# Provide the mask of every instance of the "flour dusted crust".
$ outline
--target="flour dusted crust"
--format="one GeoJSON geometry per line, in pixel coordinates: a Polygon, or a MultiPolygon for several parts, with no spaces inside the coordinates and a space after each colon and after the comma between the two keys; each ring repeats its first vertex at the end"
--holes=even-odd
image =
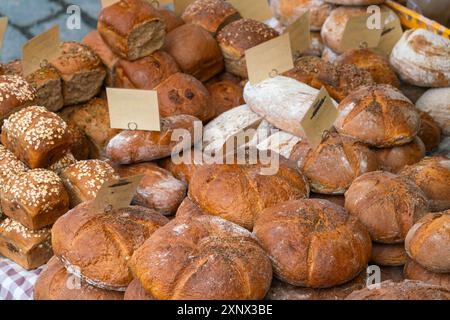
{"type": "Polygon", "coordinates": [[[443,87],[450,86],[450,40],[445,38],[425,29],[412,29],[405,32],[392,51],[390,58],[390,62],[403,81],[417,86],[426,87],[443,87]]]}
{"type": "Polygon", "coordinates": [[[260,142],[257,146],[258,149],[263,151],[270,150],[279,154],[287,159],[289,159],[295,146],[302,141],[302,139],[289,133],[283,131],[279,131],[271,135],[266,139],[260,142]]]}
{"type": "Polygon", "coordinates": [[[304,137],[304,133],[300,123],[304,116],[320,91],[290,78],[282,76],[278,76],[263,81],[253,86],[249,81],[244,89],[244,99],[251,110],[263,117],[270,123],[276,127],[300,137],[304,137]]]}
{"type": "Polygon", "coordinates": [[[450,87],[445,88],[438,88],[430,89],[423,94],[416,103],[416,107],[422,111],[426,112],[438,123],[442,130],[445,136],[450,136],[450,87]]]}

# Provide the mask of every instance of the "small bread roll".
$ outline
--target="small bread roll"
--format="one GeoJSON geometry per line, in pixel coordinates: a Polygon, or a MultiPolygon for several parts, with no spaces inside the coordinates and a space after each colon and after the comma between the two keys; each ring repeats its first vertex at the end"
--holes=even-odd
{"type": "Polygon", "coordinates": [[[339,115],[335,123],[335,127],[340,134],[349,136],[375,147],[391,147],[403,145],[411,142],[417,134],[420,128],[420,115],[410,100],[403,95],[399,90],[389,85],[376,85],[372,86],[362,87],[348,96],[338,105],[339,115]]]}
{"type": "Polygon", "coordinates": [[[420,110],[426,112],[438,123],[441,128],[444,135],[446,136],[450,136],[450,87],[446,88],[441,88],[431,89],[427,91],[418,99],[416,103],[416,107],[420,110]]]}
{"type": "Polygon", "coordinates": [[[404,268],[404,273],[406,278],[412,280],[421,281],[433,285],[444,287],[450,289],[450,273],[437,273],[429,271],[413,260],[409,258],[404,268]]]}
{"type": "Polygon", "coordinates": [[[415,137],[413,141],[410,143],[402,146],[398,146],[391,148],[373,149],[377,157],[381,170],[388,171],[393,173],[397,173],[401,170],[408,165],[412,165],[421,161],[425,157],[426,153],[426,149],[424,144],[419,137],[415,137]]]}
{"type": "Polygon", "coordinates": [[[271,258],[276,277],[283,281],[296,286],[319,288],[327,288],[343,284],[353,279],[365,269],[369,260],[371,251],[371,242],[370,237],[366,229],[356,218],[349,215],[344,208],[324,200],[313,200],[309,199],[282,203],[262,211],[256,220],[254,232],[261,245],[268,253],[271,258]]]}
{"type": "Polygon", "coordinates": [[[370,260],[373,263],[379,266],[389,266],[393,267],[400,266],[404,266],[406,262],[407,258],[407,254],[403,243],[395,244],[385,244],[373,243],[372,250],[372,254],[370,260]]]}
{"type": "Polygon", "coordinates": [[[436,149],[439,145],[441,141],[441,137],[442,131],[438,123],[427,113],[420,111],[421,121],[421,126],[419,131],[418,136],[423,142],[425,146],[426,152],[431,152],[436,149]]]}
{"type": "Polygon", "coordinates": [[[0,78],[0,124],[4,124],[2,122],[12,114],[24,108],[29,106],[33,103],[36,98],[36,92],[34,89],[26,80],[19,76],[13,75],[2,75],[0,78]]]}
{"type": "Polygon", "coordinates": [[[450,210],[438,213],[432,213],[426,216],[415,224],[409,232],[406,238],[405,245],[408,256],[425,268],[430,271],[438,273],[450,273],[450,210]]]}
{"type": "Polygon", "coordinates": [[[411,179],[417,185],[421,188],[429,200],[430,208],[431,212],[438,212],[450,209],[450,158],[443,156],[435,156],[433,157],[427,158],[417,164],[404,168],[399,174],[411,179]]]}
{"type": "Polygon", "coordinates": [[[407,234],[411,227],[420,219],[428,213],[428,203],[425,195],[420,188],[415,185],[410,179],[385,172],[378,171],[365,174],[354,181],[345,195],[346,198],[345,205],[350,214],[356,216],[368,229],[373,241],[385,244],[396,244],[404,242],[407,234]]]}

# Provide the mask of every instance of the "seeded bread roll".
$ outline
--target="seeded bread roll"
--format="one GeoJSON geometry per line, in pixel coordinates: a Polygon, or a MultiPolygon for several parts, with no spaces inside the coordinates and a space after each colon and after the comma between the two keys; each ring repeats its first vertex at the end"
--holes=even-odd
{"type": "Polygon", "coordinates": [[[50,63],[57,69],[62,78],[63,88],[64,105],[70,105],[85,102],[92,98],[99,93],[101,87],[106,76],[106,72],[99,57],[86,45],[75,42],[66,42],[61,44],[61,56],[50,63]]]}
{"type": "Polygon", "coordinates": [[[436,273],[429,271],[413,260],[409,258],[404,269],[404,273],[406,278],[412,280],[420,281],[428,284],[433,285],[444,287],[450,290],[450,273],[436,273]]]}
{"type": "Polygon", "coordinates": [[[70,211],[56,222],[52,229],[52,243],[55,255],[61,260],[68,271],[79,276],[89,284],[103,289],[124,291],[133,279],[132,275],[127,265],[134,251],[138,248],[159,228],[168,222],[167,218],[150,209],[133,206],[114,210],[108,213],[93,211],[89,202],[80,205],[70,211]]]}
{"type": "Polygon", "coordinates": [[[157,51],[146,57],[133,61],[128,61],[121,58],[117,64],[116,69],[115,86],[120,88],[152,90],[163,81],[173,74],[179,72],[179,69],[176,63],[170,55],[162,51],[157,51]]]}
{"type": "Polygon", "coordinates": [[[231,109],[245,104],[243,97],[243,87],[240,83],[226,78],[222,79],[217,79],[213,78],[213,79],[206,83],[205,85],[211,96],[210,102],[215,110],[215,117],[216,117],[231,109]]]}
{"type": "Polygon", "coordinates": [[[36,230],[52,225],[58,218],[69,210],[69,197],[64,187],[63,183],[56,173],[43,169],[34,169],[20,174],[5,185],[2,191],[2,208],[5,215],[16,220],[29,229],[36,230]]]}
{"type": "Polygon", "coordinates": [[[31,105],[34,101],[36,97],[36,93],[32,86],[28,83],[22,77],[14,75],[0,75],[0,124],[4,123],[2,122],[12,114],[22,109],[31,105]]]}
{"type": "Polygon", "coordinates": [[[139,131],[123,131],[110,140],[106,149],[106,155],[114,164],[131,164],[152,161],[165,158],[171,155],[179,141],[172,141],[172,136],[175,130],[183,130],[183,137],[192,144],[197,143],[194,133],[194,124],[200,121],[194,117],[186,115],[180,115],[161,119],[161,132],[139,131]]]}
{"type": "Polygon", "coordinates": [[[307,198],[309,194],[309,186],[301,173],[288,165],[285,161],[279,159],[279,169],[274,175],[263,175],[261,169],[269,167],[261,163],[241,165],[237,164],[215,164],[201,167],[196,170],[191,180],[188,197],[204,211],[212,215],[226,219],[252,231],[257,215],[263,210],[285,201],[307,198]]]}
{"type": "Polygon", "coordinates": [[[215,39],[204,29],[198,25],[194,24],[185,24],[170,32],[167,36],[165,41],[164,50],[172,56],[184,73],[190,74],[202,82],[206,81],[222,71],[224,67],[224,60],[220,49],[215,39]]]}
{"type": "Polygon", "coordinates": [[[245,51],[249,49],[274,38],[278,36],[278,32],[261,22],[249,19],[242,19],[229,24],[218,33],[216,38],[225,59],[225,69],[230,73],[243,78],[248,78],[245,56],[245,51]]]}
{"type": "Polygon", "coordinates": [[[148,294],[137,279],[134,279],[127,288],[124,295],[124,300],[135,301],[148,301],[155,300],[152,295],[148,294]]]}
{"type": "Polygon", "coordinates": [[[209,92],[199,80],[187,74],[179,73],[175,73],[159,84],[156,88],[158,95],[159,109],[161,117],[169,117],[179,115],[191,115],[203,121],[207,121],[213,118],[215,113],[214,108],[210,105],[211,99],[209,92]]]}
{"type": "Polygon", "coordinates": [[[326,1],[318,0],[272,0],[270,2],[272,11],[277,19],[278,18],[283,25],[289,25],[293,23],[304,14],[308,11],[310,12],[311,31],[320,31],[324,22],[330,13],[334,6],[330,4],[326,3],[326,1]]]}
{"type": "Polygon", "coordinates": [[[416,107],[421,111],[428,112],[433,119],[438,123],[441,128],[444,135],[446,136],[450,136],[450,87],[445,88],[439,88],[431,89],[427,91],[418,99],[416,103],[416,107]]]}
{"type": "Polygon", "coordinates": [[[370,261],[376,265],[381,266],[404,266],[407,260],[407,256],[405,248],[404,243],[394,244],[383,244],[373,243],[372,249],[372,253],[370,261]]]}
{"type": "Polygon", "coordinates": [[[351,138],[331,133],[315,150],[311,150],[306,156],[301,169],[310,183],[312,191],[317,193],[332,194],[344,194],[356,178],[368,172],[379,170],[376,155],[365,145],[351,138]]]}
{"type": "Polygon", "coordinates": [[[217,32],[230,23],[241,18],[239,12],[228,2],[221,0],[197,0],[187,6],[181,17],[187,23],[195,24],[200,26],[215,36],[217,32]]]}
{"type": "Polygon", "coordinates": [[[415,137],[411,143],[401,146],[391,148],[377,149],[373,149],[377,157],[378,161],[381,170],[388,171],[393,173],[397,173],[401,170],[408,165],[412,165],[421,161],[425,157],[426,153],[426,149],[424,144],[419,137],[415,137]]]}
{"type": "Polygon", "coordinates": [[[76,300],[80,301],[93,300],[123,300],[123,293],[101,289],[90,285],[75,276],[68,273],[58,258],[54,256],[51,258],[46,267],[39,276],[34,287],[34,300],[50,300],[63,301],[76,300]]]}
{"type": "Polygon", "coordinates": [[[405,246],[409,257],[428,270],[437,273],[450,273],[450,210],[438,213],[431,213],[424,217],[413,226],[406,237],[405,246]]]}
{"type": "Polygon", "coordinates": [[[447,289],[442,287],[430,285],[419,281],[406,280],[406,281],[399,283],[395,283],[391,281],[387,281],[375,286],[367,288],[354,292],[347,297],[346,300],[450,300],[450,291],[447,289]]]}
{"type": "Polygon", "coordinates": [[[158,8],[158,12],[165,25],[166,29],[166,34],[171,32],[173,30],[183,25],[184,23],[183,19],[177,15],[174,11],[168,9],[162,8],[158,8]]]}
{"type": "Polygon", "coordinates": [[[252,300],[263,299],[269,289],[272,278],[272,270],[269,258],[250,232],[232,223],[219,218],[204,215],[175,219],[155,232],[133,255],[129,264],[130,268],[145,290],[159,300],[252,300]]]}
{"type": "Polygon", "coordinates": [[[144,175],[136,191],[136,194],[133,200],[134,205],[142,206],[148,208],[153,209],[164,215],[171,215],[175,214],[180,204],[185,199],[187,188],[186,184],[181,181],[176,179],[170,172],[152,163],[142,163],[133,165],[121,166],[115,169],[120,177],[124,178],[139,175],[144,175]]]}
{"type": "Polygon", "coordinates": [[[19,160],[23,161],[29,167],[33,169],[47,167],[57,161],[70,149],[71,139],[67,124],[57,115],[48,111],[45,107],[33,106],[22,110],[12,115],[4,122],[1,137],[2,144],[13,152],[19,160]]]}
{"type": "Polygon", "coordinates": [[[363,86],[371,85],[375,84],[369,72],[348,64],[344,65],[327,63],[318,57],[303,57],[295,61],[295,67],[282,75],[290,77],[318,89],[325,87],[332,98],[339,102],[341,101],[354,91],[363,86]]]}
{"type": "Polygon", "coordinates": [[[70,197],[70,206],[74,207],[81,203],[95,199],[97,193],[105,182],[118,177],[114,170],[107,162],[99,160],[86,160],[84,161],[80,161],[65,168],[60,174],[60,176],[65,185],[70,197]]]}
{"type": "Polygon", "coordinates": [[[7,184],[17,176],[20,174],[29,170],[29,168],[15,156],[15,155],[2,145],[0,143],[0,193],[6,184],[7,184]]]}
{"type": "Polygon", "coordinates": [[[47,169],[52,171],[58,174],[58,175],[65,169],[69,166],[75,164],[77,161],[71,152],[68,152],[61,158],[56,162],[49,167],[47,169]]]}
{"type": "Polygon", "coordinates": [[[5,257],[13,261],[28,270],[35,269],[45,264],[51,257],[53,255],[51,246],[50,229],[46,228],[34,231],[25,227],[18,222],[9,218],[7,218],[0,222],[0,254],[5,257]]]}
{"type": "Polygon", "coordinates": [[[425,29],[412,29],[406,31],[394,47],[390,57],[391,64],[402,80],[410,84],[423,87],[446,87],[450,86],[450,60],[448,56],[450,48],[450,40],[425,29]]]}
{"type": "Polygon", "coordinates": [[[365,174],[355,180],[345,195],[346,199],[345,206],[351,215],[355,216],[366,226],[369,231],[373,241],[384,244],[396,244],[404,242],[408,232],[416,222],[428,213],[428,203],[425,194],[409,179],[386,172],[377,171],[365,174]]]}
{"type": "Polygon", "coordinates": [[[99,13],[98,24],[98,31],[104,40],[115,54],[126,60],[135,60],[146,56],[161,48],[164,43],[164,38],[166,34],[166,27],[163,19],[158,11],[148,2],[140,0],[122,0],[112,5],[104,8],[99,13]]]}
{"type": "Polygon", "coordinates": [[[399,174],[410,179],[421,188],[429,200],[430,208],[431,212],[438,212],[450,209],[450,158],[443,156],[436,156],[432,157],[429,157],[414,165],[404,168],[399,174]]]}
{"type": "Polygon", "coordinates": [[[114,87],[115,71],[115,66],[119,59],[119,57],[115,54],[112,51],[109,47],[105,42],[97,30],[95,30],[88,33],[83,39],[83,43],[89,47],[100,59],[106,68],[106,73],[105,84],[110,87],[114,87]]]}
{"type": "Polygon", "coordinates": [[[419,131],[418,136],[425,146],[426,152],[431,152],[436,149],[439,145],[441,141],[441,137],[442,131],[438,124],[428,113],[424,112],[420,112],[421,120],[421,126],[419,131]]]}
{"type": "Polygon", "coordinates": [[[372,146],[379,147],[389,147],[400,146],[411,142],[417,134],[420,128],[420,116],[411,101],[407,98],[397,89],[389,85],[376,85],[363,87],[352,93],[338,105],[339,115],[335,123],[335,127],[340,134],[350,136],[372,146]]]}
{"type": "Polygon", "coordinates": [[[339,64],[350,64],[354,65],[360,69],[364,70],[370,73],[374,81],[378,84],[388,84],[400,89],[400,82],[390,64],[388,59],[370,50],[366,49],[353,49],[355,50],[350,50],[339,56],[335,62],[339,64]]]}

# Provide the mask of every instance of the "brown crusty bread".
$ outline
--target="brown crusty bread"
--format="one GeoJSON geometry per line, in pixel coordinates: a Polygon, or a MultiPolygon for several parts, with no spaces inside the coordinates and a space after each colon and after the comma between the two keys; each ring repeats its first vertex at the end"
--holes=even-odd
{"type": "Polygon", "coordinates": [[[412,259],[408,259],[408,260],[404,268],[404,274],[407,279],[419,281],[433,285],[444,287],[450,290],[450,273],[438,273],[432,272],[423,267],[412,259]]]}
{"type": "Polygon", "coordinates": [[[87,202],[80,205],[70,211],[56,222],[52,229],[52,242],[54,253],[64,264],[69,271],[83,278],[87,283],[104,289],[124,291],[133,279],[132,275],[127,265],[134,251],[138,248],[159,228],[168,222],[167,218],[150,209],[133,206],[114,210],[108,213],[95,211],[91,208],[91,203],[87,202]]]}
{"type": "Polygon", "coordinates": [[[407,256],[405,248],[404,243],[394,244],[380,244],[374,242],[372,248],[372,253],[370,261],[376,265],[381,266],[390,266],[395,267],[400,266],[404,266],[407,260],[407,256]]]}
{"type": "Polygon", "coordinates": [[[275,276],[283,281],[296,286],[318,288],[328,288],[341,285],[353,279],[365,269],[369,260],[371,252],[371,240],[369,234],[363,225],[354,217],[348,214],[344,208],[325,200],[305,199],[281,203],[262,211],[257,217],[253,231],[261,245],[271,258],[275,276]]]}
{"type": "MultiPolygon", "coordinates": [[[[196,162],[194,153],[196,149],[191,149],[190,158],[186,158],[191,161],[182,161],[175,163],[172,158],[166,158],[160,161],[159,164],[161,167],[169,171],[178,179],[188,184],[189,185],[193,175],[197,169],[201,166],[206,165],[202,161],[196,162]]],[[[197,150],[198,153],[201,150],[197,150]]]]}
{"type": "Polygon", "coordinates": [[[116,291],[104,290],[88,284],[76,276],[68,273],[59,259],[55,256],[53,256],[39,276],[34,287],[34,300],[50,300],[63,301],[75,300],[80,301],[93,300],[123,300],[123,293],[116,291]]]}
{"type": "Polygon", "coordinates": [[[378,171],[365,174],[361,176],[354,181],[345,195],[346,199],[345,206],[349,213],[359,219],[368,229],[372,239],[375,242],[386,244],[390,244],[403,243],[408,232],[416,222],[428,213],[428,202],[426,197],[422,190],[409,179],[386,172],[378,171]]]}
{"type": "Polygon", "coordinates": [[[29,106],[33,103],[36,98],[36,92],[32,86],[24,79],[17,75],[0,75],[0,124],[4,124],[2,122],[12,114],[24,108],[29,106]]]}
{"type": "Polygon", "coordinates": [[[158,10],[160,17],[164,22],[166,29],[166,34],[179,27],[183,25],[184,23],[183,19],[180,17],[172,10],[167,9],[163,7],[159,7],[158,10]]]}
{"type": "Polygon", "coordinates": [[[256,300],[264,298],[270,286],[272,278],[272,268],[269,258],[250,232],[232,223],[217,217],[204,215],[176,219],[156,231],[133,255],[129,263],[130,268],[145,290],[158,300],[256,300]]]}
{"type": "Polygon", "coordinates": [[[427,152],[431,152],[435,150],[439,145],[441,141],[442,131],[438,123],[431,117],[429,113],[420,111],[421,122],[421,126],[419,131],[418,136],[425,146],[427,152]]]}
{"type": "Polygon", "coordinates": [[[124,300],[135,301],[148,301],[155,300],[153,296],[145,291],[145,290],[137,279],[134,279],[127,288],[124,295],[124,300]]]}
{"type": "Polygon", "coordinates": [[[176,218],[180,218],[187,217],[194,215],[194,216],[199,215],[204,215],[206,214],[200,207],[187,197],[186,197],[180,205],[176,213],[176,218]]]}
{"type": "Polygon", "coordinates": [[[158,10],[153,7],[149,2],[140,0],[121,0],[116,3],[102,9],[99,15],[97,28],[103,39],[115,54],[124,59],[131,60],[135,60],[146,56],[161,48],[164,43],[164,38],[166,34],[166,27],[163,19],[158,10]]]}
{"type": "Polygon", "coordinates": [[[0,143],[0,192],[9,181],[16,178],[20,174],[29,170],[29,168],[22,162],[10,151],[2,145],[0,143]]]}
{"type": "Polygon", "coordinates": [[[243,97],[243,86],[237,81],[228,77],[222,78],[214,78],[209,81],[205,84],[206,89],[208,90],[211,96],[210,103],[213,108],[215,112],[215,117],[216,117],[229,110],[235,107],[245,104],[243,97]]]}

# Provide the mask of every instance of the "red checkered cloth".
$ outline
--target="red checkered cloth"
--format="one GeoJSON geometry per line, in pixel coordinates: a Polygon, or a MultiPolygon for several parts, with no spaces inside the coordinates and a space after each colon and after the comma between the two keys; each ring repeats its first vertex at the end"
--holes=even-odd
{"type": "Polygon", "coordinates": [[[0,256],[0,300],[33,300],[33,290],[38,276],[42,270],[42,267],[35,270],[29,271],[26,270],[10,260],[0,256]]]}

